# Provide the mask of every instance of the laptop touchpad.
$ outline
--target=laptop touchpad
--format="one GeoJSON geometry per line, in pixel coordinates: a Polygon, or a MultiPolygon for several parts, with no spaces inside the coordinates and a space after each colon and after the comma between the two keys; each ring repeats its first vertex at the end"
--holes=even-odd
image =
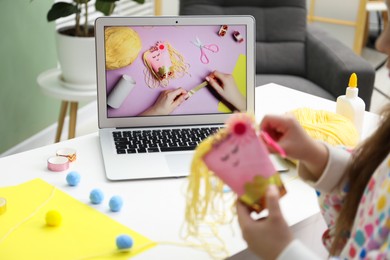
{"type": "Polygon", "coordinates": [[[193,156],[193,153],[186,153],[182,154],[166,154],[165,157],[167,161],[170,172],[175,174],[178,176],[188,176],[190,172],[190,167],[193,156]]]}

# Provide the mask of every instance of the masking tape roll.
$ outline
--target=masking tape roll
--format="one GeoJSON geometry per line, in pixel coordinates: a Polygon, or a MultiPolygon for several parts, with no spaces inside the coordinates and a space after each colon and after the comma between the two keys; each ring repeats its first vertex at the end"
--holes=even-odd
{"type": "Polygon", "coordinates": [[[59,156],[55,156],[48,158],[47,162],[48,164],[48,166],[47,166],[50,171],[54,171],[56,172],[63,171],[69,168],[69,161],[67,157],[59,156]]]}
{"type": "Polygon", "coordinates": [[[6,210],[7,202],[5,198],[0,197],[0,215],[4,213],[6,210]]]}
{"type": "Polygon", "coordinates": [[[68,158],[69,162],[72,162],[76,160],[76,150],[74,149],[68,148],[65,148],[57,150],[56,155],[58,156],[62,156],[68,158]]]}

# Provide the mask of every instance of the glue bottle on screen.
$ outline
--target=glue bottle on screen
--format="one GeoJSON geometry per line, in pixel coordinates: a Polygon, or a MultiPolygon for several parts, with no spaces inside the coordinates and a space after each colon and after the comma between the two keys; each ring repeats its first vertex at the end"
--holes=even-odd
{"type": "Polygon", "coordinates": [[[336,107],[336,113],[344,116],[351,120],[351,121],[355,126],[357,130],[361,135],[362,131],[363,123],[364,118],[365,104],[363,100],[358,96],[357,80],[357,76],[354,72],[350,77],[348,86],[346,90],[346,94],[338,97],[336,107]]]}

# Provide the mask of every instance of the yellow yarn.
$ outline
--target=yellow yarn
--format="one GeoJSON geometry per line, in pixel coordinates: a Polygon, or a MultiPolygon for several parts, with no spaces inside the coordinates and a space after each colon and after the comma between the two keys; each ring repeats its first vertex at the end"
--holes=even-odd
{"type": "Polygon", "coordinates": [[[118,69],[130,65],[137,57],[142,47],[142,43],[140,38],[137,32],[132,29],[128,27],[110,27],[105,30],[105,41],[106,63],[106,69],[109,70],[118,69]]]}
{"type": "Polygon", "coordinates": [[[343,145],[349,147],[355,147],[359,140],[359,136],[358,132],[353,124],[350,120],[343,116],[338,114],[323,110],[318,110],[307,108],[300,108],[290,112],[297,118],[297,119],[305,130],[312,138],[323,141],[332,145],[343,145]]]}
{"type": "Polygon", "coordinates": [[[199,144],[195,151],[191,166],[191,173],[188,178],[188,184],[186,196],[185,225],[183,230],[185,239],[193,238],[200,242],[200,247],[204,249],[210,256],[216,259],[226,258],[229,254],[227,250],[224,242],[219,235],[218,229],[218,225],[224,225],[232,222],[234,215],[234,205],[236,198],[234,193],[224,194],[224,183],[209,170],[203,160],[204,155],[211,149],[213,143],[225,133],[225,129],[219,131],[216,135],[210,136],[199,144]]]}

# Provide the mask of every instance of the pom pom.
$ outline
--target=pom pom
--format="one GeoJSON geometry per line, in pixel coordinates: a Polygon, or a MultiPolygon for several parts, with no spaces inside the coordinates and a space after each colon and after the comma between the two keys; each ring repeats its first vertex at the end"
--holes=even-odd
{"type": "Polygon", "coordinates": [[[102,203],[103,199],[104,201],[104,196],[103,192],[99,189],[93,189],[90,193],[90,200],[92,204],[98,204],[102,203]]]}
{"type": "Polygon", "coordinates": [[[46,224],[49,226],[55,227],[60,225],[62,221],[62,217],[60,213],[56,210],[51,210],[46,213],[46,224]]]}
{"type": "Polygon", "coordinates": [[[116,244],[118,249],[130,249],[133,245],[133,240],[130,236],[126,235],[119,235],[116,239],[116,244]]]}
{"type": "Polygon", "coordinates": [[[242,136],[246,135],[248,130],[250,129],[254,129],[254,121],[253,116],[252,116],[248,114],[238,113],[233,115],[228,119],[226,123],[228,131],[232,134],[236,136],[242,136]]]}
{"type": "Polygon", "coordinates": [[[239,122],[235,125],[234,126],[233,130],[235,134],[240,135],[244,134],[246,132],[247,128],[245,124],[241,122],[239,122]]]}
{"type": "Polygon", "coordinates": [[[123,205],[123,201],[121,197],[119,196],[114,196],[110,199],[109,204],[109,206],[111,210],[111,211],[116,212],[120,211],[123,205]]]}
{"type": "Polygon", "coordinates": [[[70,172],[69,172],[66,177],[66,180],[69,186],[77,186],[79,184],[81,176],[80,175],[80,174],[74,171],[70,172]]]}

